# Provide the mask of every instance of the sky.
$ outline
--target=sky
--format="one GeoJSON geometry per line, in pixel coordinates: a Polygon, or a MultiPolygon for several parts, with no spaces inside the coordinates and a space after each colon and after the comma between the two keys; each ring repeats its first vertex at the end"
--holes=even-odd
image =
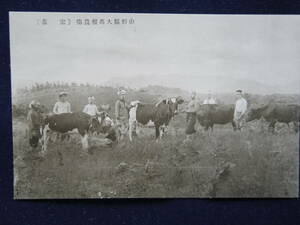
{"type": "Polygon", "coordinates": [[[275,87],[279,86],[289,89],[289,84],[300,84],[300,16],[258,15],[196,15],[162,14],[112,14],[46,13],[10,12],[10,37],[12,84],[14,89],[36,82],[59,81],[103,84],[116,77],[126,80],[130,78],[164,76],[173,76],[183,78],[171,82],[180,89],[182,79],[193,79],[197,77],[219,77],[227,79],[238,79],[242,82],[252,81],[275,87]],[[109,19],[134,19],[134,24],[90,24],[92,19],[104,19],[106,23],[109,19]],[[90,25],[80,25],[76,24],[77,19],[89,19],[90,25]],[[60,19],[70,19],[72,25],[60,25],[60,19]],[[41,25],[42,19],[47,19],[47,25],[41,25]]]}

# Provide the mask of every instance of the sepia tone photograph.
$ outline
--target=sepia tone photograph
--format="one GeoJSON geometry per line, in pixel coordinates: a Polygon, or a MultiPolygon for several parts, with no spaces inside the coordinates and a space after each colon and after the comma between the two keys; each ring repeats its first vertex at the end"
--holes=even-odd
{"type": "Polygon", "coordinates": [[[14,199],[154,198],[297,198],[299,187],[300,45],[300,17],[296,15],[219,15],[173,14],[88,13],[9,12],[12,97],[14,185],[14,199]]]}

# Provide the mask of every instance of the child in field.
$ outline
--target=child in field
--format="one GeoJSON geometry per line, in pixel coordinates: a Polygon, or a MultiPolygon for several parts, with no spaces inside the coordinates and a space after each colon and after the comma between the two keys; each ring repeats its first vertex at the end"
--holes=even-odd
{"type": "Polygon", "coordinates": [[[55,114],[70,113],[71,113],[71,106],[69,102],[68,103],[67,98],[68,94],[65,92],[61,92],[59,95],[59,101],[55,103],[53,110],[54,115],[55,114]]]}
{"type": "Polygon", "coordinates": [[[89,96],[88,99],[88,104],[84,107],[83,112],[89,114],[91,116],[95,116],[99,114],[100,114],[96,105],[94,102],[95,102],[95,97],[93,96],[89,96]]]}
{"type": "MultiPolygon", "coordinates": [[[[68,94],[65,92],[61,92],[59,95],[59,101],[55,103],[53,110],[53,114],[71,113],[71,106],[67,99],[68,94]]],[[[61,135],[57,133],[56,137],[54,141],[55,142],[57,138],[61,137],[60,138],[62,142],[66,137],[68,141],[69,139],[70,141],[70,135],[68,134],[63,134],[61,135]]]]}

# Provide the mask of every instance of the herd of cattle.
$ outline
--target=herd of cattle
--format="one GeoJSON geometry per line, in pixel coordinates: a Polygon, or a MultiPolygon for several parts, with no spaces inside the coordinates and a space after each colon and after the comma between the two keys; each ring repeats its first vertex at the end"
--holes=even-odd
{"type": "MultiPolygon", "coordinates": [[[[95,117],[93,117],[83,112],[79,112],[58,114],[47,114],[40,105],[39,107],[32,111],[32,118],[29,125],[30,134],[30,138],[29,142],[31,146],[36,148],[40,142],[42,146],[42,152],[46,151],[50,135],[49,132],[56,132],[62,134],[66,134],[70,131],[77,129],[80,135],[83,149],[88,149],[88,139],[89,135],[98,134],[102,134],[112,142],[118,142],[118,128],[111,124],[107,125],[105,122],[109,116],[107,111],[103,111],[95,117]]],[[[152,121],[155,128],[156,139],[160,137],[162,132],[168,125],[170,121],[179,111],[177,107],[185,101],[181,97],[165,99],[157,104],[146,104],[138,102],[135,108],[135,119],[137,123],[145,125],[152,121]]],[[[277,104],[273,103],[257,107],[250,107],[245,117],[245,123],[257,119],[264,118],[269,124],[270,130],[274,130],[275,123],[280,122],[288,124],[293,123],[295,131],[298,133],[300,106],[296,104],[277,104]]],[[[213,106],[207,105],[201,105],[197,114],[197,120],[206,130],[213,128],[214,124],[224,124],[231,123],[235,130],[235,125],[233,121],[234,105],[217,105],[213,106]]]]}

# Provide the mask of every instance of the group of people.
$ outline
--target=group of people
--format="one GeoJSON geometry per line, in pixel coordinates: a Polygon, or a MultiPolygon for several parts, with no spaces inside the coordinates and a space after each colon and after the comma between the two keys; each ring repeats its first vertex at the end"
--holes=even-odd
{"type": "MultiPolygon", "coordinates": [[[[196,132],[195,127],[196,122],[197,120],[196,116],[200,106],[200,102],[197,99],[196,92],[192,92],[191,97],[191,99],[187,105],[185,110],[186,114],[187,127],[186,130],[186,141],[190,140],[191,136],[192,135],[196,132]]],[[[237,129],[239,130],[242,128],[246,111],[247,111],[247,101],[244,97],[242,90],[238,89],[240,90],[236,90],[236,100],[234,109],[233,122],[234,122],[237,129]]],[[[203,101],[202,105],[209,105],[211,109],[212,109],[218,105],[217,101],[213,96],[211,92],[209,91],[207,98],[203,101]]]]}
{"type": "MultiPolygon", "coordinates": [[[[55,104],[53,108],[53,112],[54,114],[71,113],[71,105],[67,100],[67,96],[69,95],[65,92],[61,92],[59,95],[59,99],[55,104]]],[[[95,97],[93,96],[89,96],[88,99],[88,104],[84,107],[83,111],[91,116],[95,116],[100,113],[95,103],[95,97]]]]}
{"type": "MultiPolygon", "coordinates": [[[[117,94],[118,94],[119,98],[115,103],[115,126],[118,130],[120,139],[123,139],[127,133],[129,128],[129,109],[135,106],[127,103],[125,99],[127,94],[125,90],[119,90],[117,94]]],[[[196,92],[192,92],[191,99],[188,103],[185,110],[186,114],[187,127],[186,128],[186,133],[187,141],[196,132],[195,127],[197,119],[196,117],[200,106],[200,102],[197,98],[196,92]]],[[[242,90],[236,90],[236,98],[234,113],[234,122],[238,130],[242,127],[243,123],[244,116],[247,110],[247,102],[243,95],[242,90]]],[[[58,94],[59,100],[55,104],[53,108],[53,114],[71,113],[71,104],[67,101],[68,93],[62,92],[58,94]]],[[[83,107],[83,112],[91,116],[96,116],[100,114],[97,106],[95,103],[95,96],[88,96],[88,104],[83,107]]],[[[204,105],[209,105],[210,107],[214,107],[218,105],[217,100],[213,96],[211,92],[209,92],[207,98],[201,103],[204,105]]],[[[107,123],[112,126],[114,125],[114,121],[107,116],[107,123]]],[[[35,103],[32,102],[28,107],[33,108],[35,103]]]]}
{"type": "MultiPolygon", "coordinates": [[[[124,135],[127,133],[128,127],[128,122],[129,118],[128,113],[130,106],[125,100],[126,92],[125,90],[119,90],[117,94],[118,94],[119,98],[116,102],[115,105],[115,122],[120,134],[120,138],[123,139],[124,135]]],[[[71,105],[67,100],[68,94],[65,92],[61,92],[59,95],[59,99],[55,104],[53,108],[53,114],[71,113],[71,105]]],[[[95,103],[95,97],[93,96],[89,96],[88,99],[88,104],[84,106],[83,111],[85,113],[90,115],[91,116],[96,116],[100,114],[100,112],[98,109],[97,105],[95,103]]],[[[108,117],[106,117],[106,122],[110,124],[109,125],[113,126],[113,120],[112,120],[108,117]]]]}

